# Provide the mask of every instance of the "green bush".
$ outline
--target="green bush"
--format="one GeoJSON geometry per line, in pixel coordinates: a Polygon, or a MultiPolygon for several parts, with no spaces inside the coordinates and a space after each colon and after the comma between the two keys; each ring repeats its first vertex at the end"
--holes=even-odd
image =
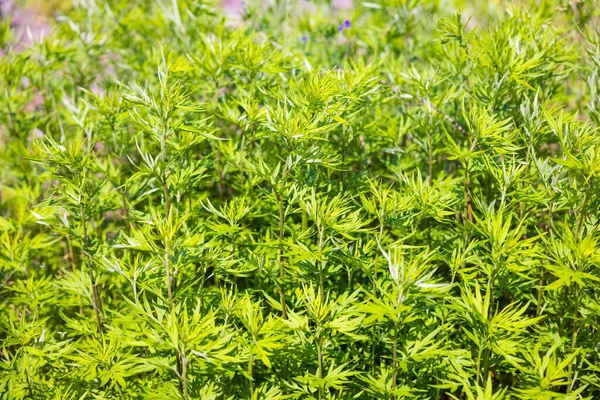
{"type": "Polygon", "coordinates": [[[0,390],[2,399],[175,399],[600,399],[600,230],[598,209],[600,185],[600,7],[593,1],[537,0],[510,4],[405,0],[357,1],[349,10],[321,1],[251,1],[242,20],[227,20],[218,5],[204,0],[81,0],[54,19],[52,32],[24,46],[8,19],[0,25],[0,390]]]}

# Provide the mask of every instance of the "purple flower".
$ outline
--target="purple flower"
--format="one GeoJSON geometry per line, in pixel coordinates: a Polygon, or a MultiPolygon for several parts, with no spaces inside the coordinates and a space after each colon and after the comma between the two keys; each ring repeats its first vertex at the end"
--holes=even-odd
{"type": "Polygon", "coordinates": [[[351,23],[350,20],[346,20],[338,27],[338,31],[342,31],[351,27],[351,23]]]}
{"type": "Polygon", "coordinates": [[[302,36],[301,39],[302,42],[307,43],[308,39],[308,37],[306,36],[302,36]]]}

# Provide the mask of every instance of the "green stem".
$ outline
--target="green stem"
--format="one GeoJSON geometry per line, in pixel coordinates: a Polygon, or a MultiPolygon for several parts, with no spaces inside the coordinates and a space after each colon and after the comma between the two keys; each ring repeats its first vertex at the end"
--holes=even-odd
{"type": "Polygon", "coordinates": [[[250,388],[250,396],[251,398],[253,397],[255,388],[254,389],[253,369],[253,357],[251,354],[248,364],[248,370],[247,368],[249,382],[250,388]]]}
{"type": "Polygon", "coordinates": [[[169,259],[169,254],[170,254],[168,241],[165,237],[164,252],[163,263],[163,267],[165,271],[166,277],[166,282],[168,298],[168,302],[169,312],[173,313],[174,304],[173,300],[172,291],[172,277],[170,272],[169,259]]]}
{"type": "Polygon", "coordinates": [[[101,318],[101,313],[98,302],[98,291],[97,286],[96,279],[89,260],[88,254],[87,241],[88,241],[87,234],[87,224],[84,206],[80,201],[80,215],[83,233],[82,242],[82,257],[87,267],[92,287],[92,305],[95,314],[98,333],[103,334],[101,318]]]}
{"type": "MultiPolygon", "coordinates": [[[[318,363],[318,374],[320,379],[322,380],[324,379],[323,356],[323,342],[320,330],[321,329],[318,325],[317,330],[317,341],[318,363]]],[[[324,386],[320,382],[318,391],[319,393],[319,400],[324,399],[324,386]]]]}
{"type": "Polygon", "coordinates": [[[346,125],[342,125],[341,156],[341,168],[342,178],[340,182],[340,186],[342,193],[344,190],[344,185],[346,176],[345,169],[345,156],[346,150],[345,152],[346,130],[346,125]]]}
{"type": "MultiPolygon", "coordinates": [[[[66,236],[67,244],[69,255],[70,262],[72,271],[75,272],[76,270],[75,260],[71,237],[68,233],[66,236]]],[[[82,300],[80,296],[76,296],[78,297],[79,307],[79,313],[83,315],[83,309],[82,300]]]]}
{"type": "MultiPolygon", "coordinates": [[[[398,324],[397,320],[394,320],[393,333],[393,343],[392,366],[393,371],[392,382],[392,389],[395,390],[397,386],[397,382],[398,364],[397,359],[398,337],[398,324]]],[[[395,400],[395,395],[392,395],[392,400],[395,400]]]]}
{"type": "Polygon", "coordinates": [[[473,222],[472,211],[472,202],[470,188],[470,174],[468,168],[468,164],[466,167],[465,194],[466,196],[466,215],[467,219],[469,222],[473,222]]]}
{"type": "Polygon", "coordinates": [[[26,368],[25,367],[24,371],[28,388],[29,394],[32,400],[36,399],[35,398],[29,375],[26,368]]]}
{"type": "MultiPolygon", "coordinates": [[[[376,363],[376,358],[377,336],[376,326],[374,323],[372,330],[372,336],[371,373],[375,375],[376,363]]],[[[376,252],[374,263],[373,280],[373,297],[377,299],[377,290],[378,268],[379,252],[376,252]]],[[[378,236],[379,243],[382,243],[384,224],[384,220],[382,215],[379,220],[379,238],[378,236]]]]}
{"type": "MultiPolygon", "coordinates": [[[[542,264],[540,271],[540,277],[539,281],[537,297],[537,301],[536,316],[540,316],[541,312],[541,307],[543,295],[544,272],[544,268],[542,264]]],[[[552,221],[553,207],[553,203],[550,203],[548,209],[548,216],[547,220],[546,229],[547,233],[551,235],[552,233],[552,221]]]]}
{"type": "Polygon", "coordinates": [[[325,274],[324,269],[320,264],[319,271],[319,299],[322,305],[324,304],[324,294],[325,278],[325,274]]]}
{"type": "MultiPolygon", "coordinates": [[[[580,292],[575,283],[574,287],[575,294],[575,303],[573,315],[573,320],[571,336],[571,343],[570,350],[572,354],[576,347],[579,328],[579,310],[580,292]]],[[[582,240],[581,235],[584,221],[586,216],[589,197],[589,193],[593,183],[591,177],[584,193],[584,197],[577,218],[577,229],[576,233],[578,242],[582,240]]],[[[568,382],[567,393],[571,392],[574,383],[573,380],[573,366],[575,359],[572,359],[568,367],[568,382]]],[[[582,272],[584,266],[580,265],[577,272],[582,272]]]]}
{"type": "MultiPolygon", "coordinates": [[[[168,131],[167,130],[167,121],[163,119],[162,123],[163,133],[161,139],[162,183],[166,223],[171,224],[171,203],[168,190],[167,179],[166,160],[168,131]]],[[[174,322],[177,326],[177,317],[174,311],[173,288],[173,283],[174,279],[171,273],[171,269],[169,264],[170,254],[169,237],[164,237],[164,246],[163,267],[165,271],[166,283],[168,299],[168,307],[174,322]]],[[[176,350],[177,369],[177,373],[179,380],[179,390],[186,399],[189,399],[187,383],[187,360],[182,351],[176,350]]]]}
{"type": "Polygon", "coordinates": [[[121,199],[123,203],[123,218],[126,224],[127,228],[127,233],[131,235],[131,223],[129,217],[129,212],[127,204],[126,188],[123,186],[120,191],[121,193],[121,199]]]}
{"type": "Polygon", "coordinates": [[[185,355],[185,349],[182,345],[182,350],[178,350],[177,353],[178,365],[178,369],[180,372],[179,386],[182,394],[186,400],[190,399],[189,391],[187,381],[187,371],[188,361],[185,355]]]}
{"type": "MultiPolygon", "coordinates": [[[[575,300],[573,320],[573,324],[572,328],[570,349],[571,355],[575,350],[576,346],[579,327],[579,320],[578,316],[579,302],[580,297],[579,292],[575,286],[575,300]]],[[[568,366],[568,385],[566,390],[567,394],[571,392],[573,385],[573,366],[575,358],[571,360],[568,366]]]]}
{"type": "MultiPolygon", "coordinates": [[[[319,275],[319,299],[322,306],[325,302],[324,294],[325,278],[325,267],[324,263],[319,260],[317,262],[317,267],[319,275]]],[[[323,244],[323,232],[321,231],[319,235],[319,248],[318,255],[320,258],[322,254],[323,244]]]]}
{"type": "MultiPolygon", "coordinates": [[[[433,139],[431,130],[428,130],[428,183],[430,187],[433,186],[433,160],[434,156],[433,151],[433,139]]],[[[430,125],[432,125],[432,119],[430,116],[430,125]]]]}
{"type": "Polygon", "coordinates": [[[581,207],[577,217],[578,221],[577,222],[577,239],[580,240],[580,236],[587,210],[587,205],[589,198],[589,192],[592,186],[592,181],[590,178],[590,181],[586,188],[585,193],[584,191],[584,196],[581,207]]]}
{"type": "Polygon", "coordinates": [[[478,352],[478,356],[476,362],[476,367],[477,371],[476,373],[477,377],[477,381],[478,381],[480,385],[483,385],[483,379],[481,373],[481,361],[483,350],[484,349],[483,346],[480,346],[478,352]]]}
{"type": "MultiPolygon", "coordinates": [[[[167,175],[166,167],[167,137],[167,122],[164,120],[162,124],[163,132],[161,139],[161,143],[162,179],[163,197],[165,212],[166,223],[170,224],[171,207],[169,193],[168,194],[167,175]]],[[[166,283],[168,298],[168,304],[169,310],[172,314],[174,308],[172,292],[172,278],[169,263],[170,252],[169,245],[169,239],[165,236],[164,242],[163,269],[164,267],[166,278],[166,283]]]]}
{"type": "Polygon", "coordinates": [[[284,319],[287,318],[286,304],[285,291],[285,263],[283,246],[284,234],[284,211],[281,197],[279,193],[277,198],[279,210],[279,235],[280,243],[279,247],[280,269],[280,281],[279,288],[280,300],[282,308],[282,316],[284,319]]]}

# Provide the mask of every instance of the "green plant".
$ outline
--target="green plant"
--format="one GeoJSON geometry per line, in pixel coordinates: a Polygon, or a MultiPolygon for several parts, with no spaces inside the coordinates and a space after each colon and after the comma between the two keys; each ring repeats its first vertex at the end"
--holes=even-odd
{"type": "Polygon", "coordinates": [[[393,1],[357,2],[349,10],[327,2],[250,2],[241,21],[232,24],[216,2],[205,0],[142,1],[91,0],[69,4],[52,20],[53,32],[23,46],[17,28],[4,20],[0,32],[0,398],[338,399],[359,398],[390,399],[592,399],[600,396],[600,301],[599,190],[600,172],[599,9],[594,1],[484,2],[393,1]]]}

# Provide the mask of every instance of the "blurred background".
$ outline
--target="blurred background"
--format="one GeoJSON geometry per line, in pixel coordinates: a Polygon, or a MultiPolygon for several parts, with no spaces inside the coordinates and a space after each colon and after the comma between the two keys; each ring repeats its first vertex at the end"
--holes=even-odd
{"type": "MultiPolygon", "coordinates": [[[[18,27],[29,27],[35,31],[39,30],[57,13],[67,12],[70,8],[80,5],[85,7],[86,4],[96,4],[100,2],[93,0],[0,0],[0,12],[3,18],[9,15],[13,15],[13,24],[18,27]]],[[[356,0],[333,0],[327,1],[285,0],[215,0],[208,3],[215,3],[220,6],[225,14],[234,21],[242,21],[245,13],[252,7],[259,7],[265,10],[273,9],[285,2],[290,9],[310,9],[316,3],[329,3],[332,11],[337,12],[351,11],[356,3],[387,4],[393,3],[400,6],[411,1],[403,0],[382,1],[374,0],[367,2],[356,0]]],[[[479,15],[488,15],[501,5],[511,2],[504,0],[442,0],[437,2],[441,8],[450,8],[461,11],[472,17],[479,15]]],[[[581,3],[581,0],[567,3],[581,3]]],[[[539,0],[531,2],[539,4],[539,0]]],[[[522,0],[518,3],[528,2],[522,0]]]]}

